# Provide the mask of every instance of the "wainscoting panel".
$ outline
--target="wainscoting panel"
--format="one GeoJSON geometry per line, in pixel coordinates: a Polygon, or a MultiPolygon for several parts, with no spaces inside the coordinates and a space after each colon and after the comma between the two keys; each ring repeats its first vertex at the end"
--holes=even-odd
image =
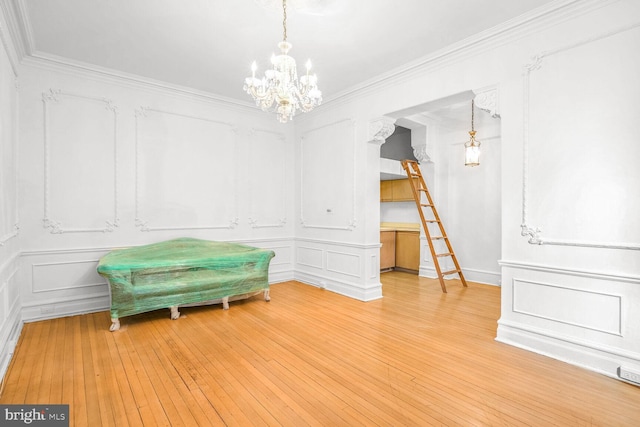
{"type": "Polygon", "coordinates": [[[498,323],[497,340],[593,370],[617,378],[617,367],[624,366],[636,370],[640,368],[640,313],[637,308],[640,277],[554,267],[550,265],[532,264],[508,261],[501,261],[503,273],[501,318],[498,323]]]}
{"type": "Polygon", "coordinates": [[[381,298],[382,294],[379,271],[379,244],[364,245],[312,239],[299,239],[296,248],[296,263],[294,267],[295,279],[303,282],[363,301],[368,301],[381,298]]]}
{"type": "Polygon", "coordinates": [[[22,321],[20,313],[20,302],[17,279],[18,267],[18,256],[14,256],[1,266],[0,264],[0,381],[1,381],[7,369],[17,343],[22,326],[22,321]]]}
{"type": "Polygon", "coordinates": [[[297,258],[296,263],[302,265],[319,269],[323,269],[323,251],[320,249],[301,246],[298,246],[297,251],[297,258]]]}
{"type": "Polygon", "coordinates": [[[140,107],[136,113],[136,225],[142,231],[236,228],[238,221],[238,181],[236,173],[238,157],[237,129],[232,125],[207,118],[140,107]]]}
{"type": "Polygon", "coordinates": [[[568,288],[552,284],[513,279],[513,312],[537,317],[551,321],[564,323],[579,327],[616,335],[621,335],[621,296],[568,288]],[[545,304],[540,304],[540,301],[545,301],[545,304]]]}
{"type": "MultiPolygon", "coordinates": [[[[22,318],[26,321],[31,321],[105,310],[110,306],[109,287],[106,279],[97,274],[96,268],[101,257],[109,253],[111,248],[88,248],[80,249],[23,252],[21,256],[20,278],[26,283],[22,288],[22,318]]],[[[273,284],[293,279],[293,241],[289,239],[281,239],[265,240],[244,240],[237,243],[273,250],[276,255],[271,262],[269,272],[269,282],[273,284]]],[[[317,252],[321,261],[323,253],[317,252]]],[[[0,299],[6,298],[0,294],[0,299]]]]}
{"type": "Polygon", "coordinates": [[[327,251],[327,270],[333,272],[360,278],[361,272],[361,256],[347,253],[331,251],[327,251]]]}
{"type": "Polygon", "coordinates": [[[64,290],[97,286],[104,286],[105,280],[97,273],[98,259],[84,260],[32,264],[32,292],[35,293],[64,290]]]}

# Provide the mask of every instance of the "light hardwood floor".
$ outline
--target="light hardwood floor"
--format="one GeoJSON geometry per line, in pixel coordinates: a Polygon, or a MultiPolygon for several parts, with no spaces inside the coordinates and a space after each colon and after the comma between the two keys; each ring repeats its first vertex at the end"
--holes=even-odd
{"type": "Polygon", "coordinates": [[[384,299],[364,303],[293,281],[273,285],[269,304],[258,297],[232,304],[227,312],[219,306],[182,309],[183,317],[173,322],[165,310],[124,318],[121,331],[110,333],[108,311],[26,324],[6,377],[1,403],[70,404],[71,426],[177,425],[193,426],[220,425],[348,426],[367,425],[396,426],[476,426],[640,426],[640,388],[495,341],[500,299],[499,288],[471,283],[465,290],[455,281],[448,282],[448,294],[443,294],[437,281],[398,272],[382,274],[384,299]]]}

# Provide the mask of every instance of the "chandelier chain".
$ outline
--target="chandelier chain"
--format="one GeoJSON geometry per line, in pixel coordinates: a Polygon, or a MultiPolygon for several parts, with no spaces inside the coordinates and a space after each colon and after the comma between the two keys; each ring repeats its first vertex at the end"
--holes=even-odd
{"type": "Polygon", "coordinates": [[[287,42],[287,29],[286,25],[287,17],[286,4],[286,0],[283,0],[283,41],[287,42]]]}
{"type": "Polygon", "coordinates": [[[473,132],[474,130],[474,99],[472,99],[471,110],[471,126],[473,132]]]}

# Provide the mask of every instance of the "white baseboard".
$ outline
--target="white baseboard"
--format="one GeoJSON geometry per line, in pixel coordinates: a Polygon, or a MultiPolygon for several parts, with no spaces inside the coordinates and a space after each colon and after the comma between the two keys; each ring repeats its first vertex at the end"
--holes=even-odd
{"type": "Polygon", "coordinates": [[[22,329],[23,323],[20,317],[20,310],[17,303],[12,309],[0,332],[2,346],[0,349],[0,384],[3,380],[13,355],[22,329]]]}
{"type": "Polygon", "coordinates": [[[590,342],[583,342],[574,338],[565,336],[522,324],[499,320],[496,341],[517,347],[606,375],[613,378],[619,379],[617,370],[620,365],[640,372],[640,354],[630,352],[605,346],[601,344],[590,342]]]}
{"type": "Polygon", "coordinates": [[[55,299],[43,300],[36,303],[23,304],[22,309],[22,318],[24,322],[30,322],[95,312],[109,310],[110,306],[110,297],[108,293],[105,294],[94,294],[55,299]]]}
{"type": "Polygon", "coordinates": [[[492,272],[483,270],[463,268],[463,273],[467,281],[484,284],[499,286],[501,285],[501,272],[492,272]]]}
{"type": "MultiPolygon", "coordinates": [[[[497,272],[490,272],[482,270],[463,268],[463,273],[466,280],[472,282],[500,286],[501,282],[501,273],[497,272]]],[[[422,277],[437,279],[438,276],[434,267],[420,266],[419,275],[422,277]]],[[[456,279],[458,275],[452,275],[447,277],[449,278],[456,279]]],[[[447,280],[446,276],[444,280],[447,280]]]]}
{"type": "Polygon", "coordinates": [[[382,285],[379,283],[376,285],[368,287],[363,287],[358,284],[349,283],[347,282],[308,273],[299,271],[294,273],[294,280],[331,291],[355,299],[362,301],[370,301],[382,298],[382,285]]]}

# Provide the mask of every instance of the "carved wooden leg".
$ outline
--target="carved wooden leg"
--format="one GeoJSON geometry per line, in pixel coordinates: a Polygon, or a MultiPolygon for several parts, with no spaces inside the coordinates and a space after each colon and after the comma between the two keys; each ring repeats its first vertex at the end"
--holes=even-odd
{"type": "Polygon", "coordinates": [[[117,318],[111,318],[112,323],[110,327],[110,330],[111,332],[116,331],[120,329],[120,323],[119,318],[115,317],[117,318]]]}
{"type": "Polygon", "coordinates": [[[228,310],[229,308],[229,297],[227,296],[228,297],[223,297],[222,300],[223,308],[224,310],[228,310]]]}
{"type": "Polygon", "coordinates": [[[265,289],[264,292],[264,298],[266,302],[270,301],[270,291],[269,289],[265,289]]]}
{"type": "Polygon", "coordinates": [[[180,313],[178,310],[178,306],[172,306],[170,307],[171,315],[171,319],[174,320],[178,319],[180,317],[180,313]]]}

